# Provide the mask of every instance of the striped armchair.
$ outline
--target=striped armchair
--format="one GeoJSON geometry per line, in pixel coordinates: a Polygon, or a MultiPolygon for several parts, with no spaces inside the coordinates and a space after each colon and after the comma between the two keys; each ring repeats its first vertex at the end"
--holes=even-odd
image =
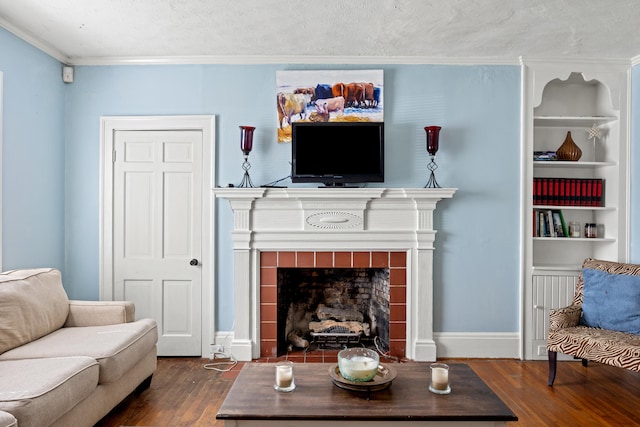
{"type": "MultiPolygon", "coordinates": [[[[635,371],[640,373],[640,335],[587,326],[580,324],[584,294],[584,280],[582,270],[576,286],[573,302],[570,306],[550,311],[547,345],[549,366],[548,386],[552,386],[555,380],[557,360],[557,353],[567,354],[582,359],[583,366],[587,366],[589,360],[635,371]]],[[[597,260],[589,258],[584,261],[582,268],[587,268],[615,275],[623,275],[640,276],[640,265],[597,260]]]]}

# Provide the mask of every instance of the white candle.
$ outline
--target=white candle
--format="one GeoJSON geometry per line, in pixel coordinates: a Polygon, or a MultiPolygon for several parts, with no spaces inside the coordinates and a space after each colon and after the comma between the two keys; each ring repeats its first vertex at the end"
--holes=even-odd
{"type": "Polygon", "coordinates": [[[277,386],[283,388],[287,388],[291,386],[293,378],[293,370],[292,366],[288,365],[282,366],[276,366],[276,382],[277,386]]]}
{"type": "Polygon", "coordinates": [[[446,390],[448,386],[448,369],[441,367],[432,368],[432,387],[437,390],[446,390]]]}
{"type": "Polygon", "coordinates": [[[569,226],[570,236],[574,238],[579,238],[580,236],[580,224],[574,221],[572,221],[569,226]]]}

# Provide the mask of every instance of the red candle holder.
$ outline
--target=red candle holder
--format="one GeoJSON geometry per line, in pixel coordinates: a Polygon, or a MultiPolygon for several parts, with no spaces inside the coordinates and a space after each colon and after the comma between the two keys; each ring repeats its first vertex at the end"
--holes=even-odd
{"type": "Polygon", "coordinates": [[[435,161],[435,156],[439,148],[439,135],[441,128],[440,126],[428,126],[424,128],[426,135],[426,149],[430,156],[430,161],[427,166],[430,172],[430,175],[425,188],[441,188],[437,181],[435,177],[435,171],[438,167],[435,161]]]}
{"type": "Polygon", "coordinates": [[[240,147],[242,151],[244,156],[244,160],[242,166],[244,173],[243,178],[239,186],[240,187],[248,188],[249,187],[254,187],[249,174],[249,170],[251,166],[248,160],[249,153],[251,152],[253,145],[253,136],[255,127],[249,126],[239,126],[241,131],[240,136],[240,147]]]}
{"type": "Polygon", "coordinates": [[[245,156],[248,156],[252,149],[253,143],[253,134],[256,127],[246,126],[239,126],[241,130],[241,134],[240,145],[242,151],[245,156]]]}

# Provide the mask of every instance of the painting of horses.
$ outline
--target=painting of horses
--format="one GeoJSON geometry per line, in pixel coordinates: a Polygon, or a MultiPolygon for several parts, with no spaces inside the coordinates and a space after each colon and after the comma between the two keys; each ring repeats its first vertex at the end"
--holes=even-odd
{"type": "Polygon", "coordinates": [[[300,121],[314,122],[345,121],[364,121],[383,122],[383,70],[298,70],[296,71],[277,71],[276,76],[276,103],[278,122],[278,142],[282,143],[291,142],[291,126],[293,122],[300,121]]]}

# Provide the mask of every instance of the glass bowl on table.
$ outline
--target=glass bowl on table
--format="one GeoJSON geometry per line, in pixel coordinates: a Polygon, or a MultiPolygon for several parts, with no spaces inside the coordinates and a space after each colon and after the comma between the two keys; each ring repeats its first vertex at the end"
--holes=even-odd
{"type": "Polygon", "coordinates": [[[356,348],[349,348],[342,350],[338,353],[338,366],[341,376],[348,380],[358,382],[365,382],[370,381],[378,374],[379,358],[378,353],[370,349],[358,347],[356,348]]]}

